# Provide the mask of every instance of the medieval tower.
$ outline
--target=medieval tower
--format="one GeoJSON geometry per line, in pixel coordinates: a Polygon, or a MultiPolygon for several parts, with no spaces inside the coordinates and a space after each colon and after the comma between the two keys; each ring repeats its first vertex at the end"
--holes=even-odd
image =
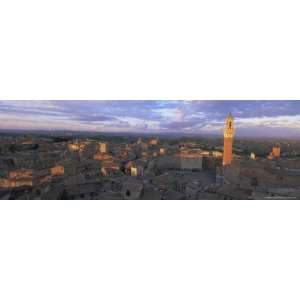
{"type": "Polygon", "coordinates": [[[223,160],[223,166],[230,165],[232,161],[232,147],[233,143],[234,131],[233,124],[234,120],[231,114],[230,112],[226,119],[226,122],[224,130],[224,141],[223,160]]]}

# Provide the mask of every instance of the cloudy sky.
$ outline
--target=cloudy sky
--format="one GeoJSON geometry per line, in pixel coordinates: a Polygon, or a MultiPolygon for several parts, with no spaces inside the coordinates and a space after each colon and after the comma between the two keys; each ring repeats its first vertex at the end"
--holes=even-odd
{"type": "Polygon", "coordinates": [[[53,130],[75,130],[103,132],[135,132],[164,133],[173,132],[178,133],[221,134],[226,116],[230,111],[235,119],[236,134],[243,136],[267,136],[300,137],[300,101],[0,101],[0,129],[30,129],[53,130]]]}

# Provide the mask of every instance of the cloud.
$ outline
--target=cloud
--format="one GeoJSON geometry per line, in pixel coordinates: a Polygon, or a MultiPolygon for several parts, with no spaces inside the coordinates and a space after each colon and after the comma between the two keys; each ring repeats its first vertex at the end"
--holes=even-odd
{"type": "Polygon", "coordinates": [[[197,133],[208,132],[221,134],[226,116],[230,111],[235,118],[237,132],[255,135],[261,134],[262,130],[268,134],[275,133],[300,133],[300,101],[185,101],[180,101],[0,101],[0,128],[9,128],[50,129],[59,128],[75,130],[106,131],[116,131],[123,132],[127,131],[144,132],[176,132],[197,133]]]}

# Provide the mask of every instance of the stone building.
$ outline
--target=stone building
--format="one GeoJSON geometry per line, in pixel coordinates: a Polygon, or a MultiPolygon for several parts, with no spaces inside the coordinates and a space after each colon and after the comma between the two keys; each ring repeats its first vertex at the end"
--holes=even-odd
{"type": "Polygon", "coordinates": [[[50,170],[52,176],[54,176],[63,175],[64,173],[64,166],[62,165],[57,165],[53,167],[50,170]]]}
{"type": "Polygon", "coordinates": [[[149,145],[153,146],[158,145],[159,142],[157,138],[154,138],[149,141],[149,145]]]}
{"type": "Polygon", "coordinates": [[[166,152],[165,148],[160,148],[159,151],[160,155],[164,155],[166,152]]]}
{"type": "Polygon", "coordinates": [[[105,142],[101,142],[103,143],[99,143],[99,152],[104,154],[105,153],[109,152],[108,151],[108,144],[105,142]]]}
{"type": "Polygon", "coordinates": [[[0,187],[3,188],[12,188],[26,186],[33,186],[33,170],[25,169],[17,169],[19,170],[10,171],[7,178],[1,178],[0,181],[0,187]]]}
{"type": "Polygon", "coordinates": [[[279,144],[275,144],[277,145],[274,145],[272,150],[272,154],[274,158],[279,158],[280,156],[280,148],[279,144]]]}

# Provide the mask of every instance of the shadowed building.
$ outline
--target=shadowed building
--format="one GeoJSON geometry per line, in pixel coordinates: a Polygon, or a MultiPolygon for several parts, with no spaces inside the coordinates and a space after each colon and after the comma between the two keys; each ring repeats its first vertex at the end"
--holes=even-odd
{"type": "Polygon", "coordinates": [[[224,143],[223,162],[223,166],[230,165],[232,161],[232,150],[234,131],[233,124],[234,120],[230,112],[226,119],[226,122],[224,130],[224,143]]]}

